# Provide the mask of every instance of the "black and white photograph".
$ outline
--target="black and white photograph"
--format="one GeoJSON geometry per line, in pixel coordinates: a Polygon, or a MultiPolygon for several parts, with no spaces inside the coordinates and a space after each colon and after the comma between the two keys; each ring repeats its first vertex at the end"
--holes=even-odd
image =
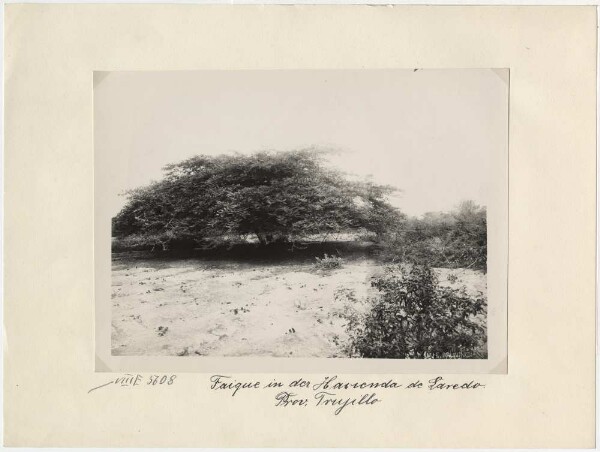
{"type": "Polygon", "coordinates": [[[450,450],[594,448],[597,438],[598,161],[598,7],[591,5],[448,4],[327,2],[202,4],[196,0],[156,2],[36,3],[10,0],[4,9],[4,122],[3,312],[3,443],[6,447],[49,448],[375,449],[450,450]]]}
{"type": "Polygon", "coordinates": [[[105,177],[111,186],[97,195],[110,211],[111,300],[102,300],[110,309],[110,349],[113,356],[167,356],[190,360],[211,357],[332,358],[418,360],[487,360],[490,329],[495,327],[488,300],[488,276],[495,268],[488,250],[488,236],[503,225],[493,223],[506,210],[503,179],[495,180],[497,156],[506,156],[508,139],[508,69],[431,69],[411,68],[382,70],[327,70],[104,72],[95,74],[94,103],[95,153],[115,156],[105,177]]]}

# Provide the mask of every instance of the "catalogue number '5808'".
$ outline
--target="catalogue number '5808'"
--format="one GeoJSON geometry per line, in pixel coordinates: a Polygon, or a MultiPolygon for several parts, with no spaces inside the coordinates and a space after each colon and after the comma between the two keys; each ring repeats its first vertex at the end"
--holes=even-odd
{"type": "Polygon", "coordinates": [[[139,374],[134,375],[130,374],[118,378],[113,382],[121,386],[136,386],[141,385],[145,382],[146,385],[156,386],[157,385],[172,385],[177,377],[176,375],[151,375],[145,378],[139,374]]]}

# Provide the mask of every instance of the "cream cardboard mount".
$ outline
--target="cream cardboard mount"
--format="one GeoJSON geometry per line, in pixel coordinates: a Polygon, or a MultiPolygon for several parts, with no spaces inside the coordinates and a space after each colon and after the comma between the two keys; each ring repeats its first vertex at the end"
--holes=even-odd
{"type": "MultiPolygon", "coordinates": [[[[7,446],[170,447],[464,447],[567,448],[594,447],[595,258],[596,7],[412,6],[380,7],[352,6],[55,5],[11,4],[5,8],[5,166],[4,441],[7,446]],[[498,373],[460,374],[460,381],[475,380],[486,388],[465,392],[386,392],[380,403],[346,408],[339,416],[312,406],[279,408],[270,392],[241,392],[234,397],[211,389],[211,374],[229,375],[237,381],[306,379],[317,383],[335,372],[311,361],[292,371],[257,366],[252,359],[237,358],[206,370],[160,367],[102,356],[102,329],[110,320],[96,304],[103,287],[97,279],[110,264],[110,255],[95,246],[108,238],[106,218],[96,218],[102,202],[96,195],[103,182],[97,175],[103,158],[94,153],[94,73],[117,71],[144,71],[384,69],[388,68],[505,68],[510,70],[508,188],[507,365],[498,373]],[[111,385],[88,394],[88,390],[125,375],[118,368],[141,374],[145,382],[176,374],[173,385],[141,385],[127,390],[111,385]]],[[[428,380],[440,376],[449,382],[459,379],[445,372],[424,370],[406,376],[376,363],[374,369],[335,369],[340,381],[428,380]]]]}

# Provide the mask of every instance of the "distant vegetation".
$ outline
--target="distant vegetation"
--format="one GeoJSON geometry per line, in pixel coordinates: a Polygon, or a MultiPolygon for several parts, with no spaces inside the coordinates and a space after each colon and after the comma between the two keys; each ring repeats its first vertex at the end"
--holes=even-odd
{"type": "Polygon", "coordinates": [[[448,212],[429,213],[420,218],[407,218],[389,228],[375,238],[379,255],[385,260],[396,262],[410,262],[438,267],[458,268],[487,269],[487,217],[485,207],[481,207],[470,201],[464,201],[454,211],[448,212]]]}

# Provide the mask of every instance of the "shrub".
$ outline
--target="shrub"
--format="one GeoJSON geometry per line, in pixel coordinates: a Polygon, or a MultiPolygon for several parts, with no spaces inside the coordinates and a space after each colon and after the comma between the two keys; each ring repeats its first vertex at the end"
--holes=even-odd
{"type": "Polygon", "coordinates": [[[483,297],[471,298],[462,290],[439,286],[435,275],[429,266],[409,265],[387,267],[385,274],[372,280],[372,284],[379,292],[372,309],[364,318],[351,318],[347,327],[351,340],[351,355],[369,358],[411,358],[415,359],[432,358],[483,358],[487,356],[485,330],[478,322],[476,316],[486,310],[486,303],[483,297]]]}
{"type": "Polygon", "coordinates": [[[342,257],[331,255],[331,256],[325,253],[323,258],[316,257],[315,265],[318,269],[327,270],[331,269],[340,268],[344,261],[342,257]]]}

